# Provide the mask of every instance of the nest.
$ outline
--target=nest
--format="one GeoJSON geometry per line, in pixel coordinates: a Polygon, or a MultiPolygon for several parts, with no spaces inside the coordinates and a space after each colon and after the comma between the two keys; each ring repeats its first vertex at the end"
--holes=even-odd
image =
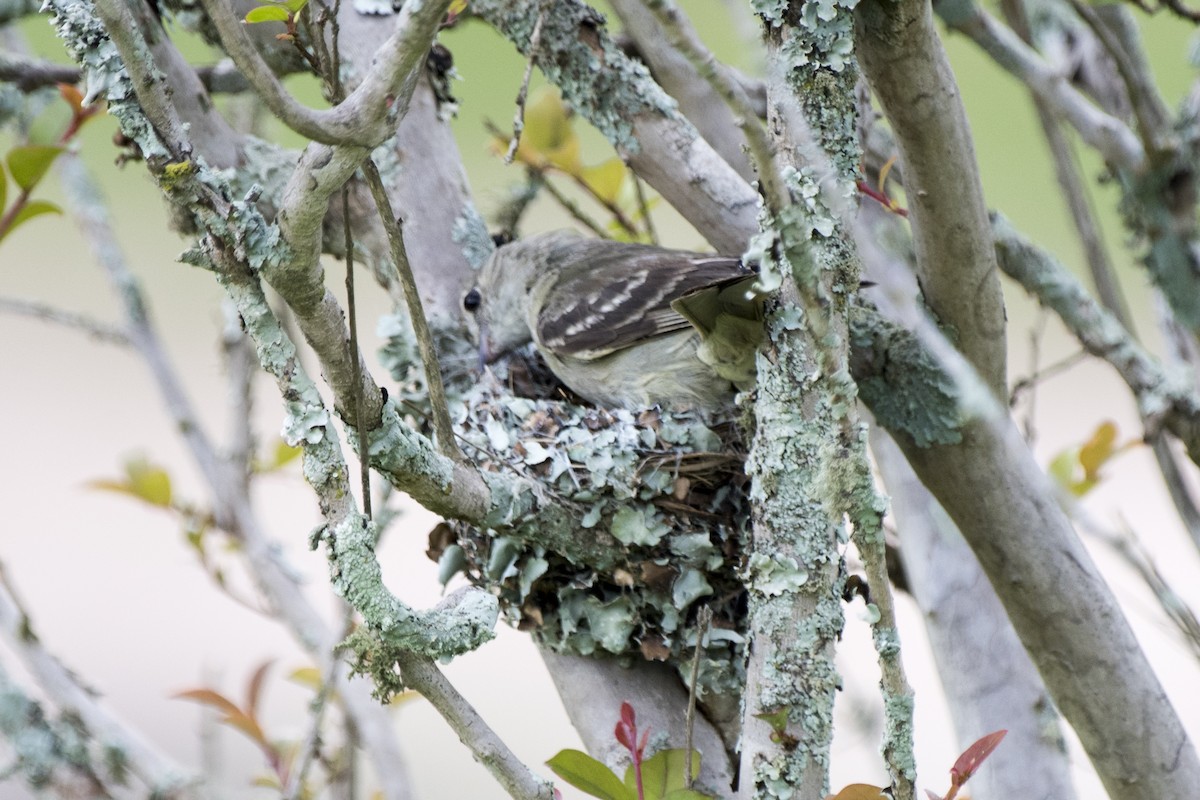
{"type": "Polygon", "coordinates": [[[686,413],[608,411],[581,405],[534,364],[510,370],[508,382],[485,381],[461,398],[453,411],[458,434],[469,456],[484,470],[515,472],[540,484],[575,512],[573,537],[611,537],[613,553],[606,549],[604,563],[585,563],[577,553],[557,553],[540,543],[536,529],[479,530],[460,523],[444,523],[431,534],[430,555],[442,565],[443,580],[458,572],[498,596],[508,620],[557,652],[668,661],[689,668],[696,649],[696,612],[707,605],[714,619],[704,638],[700,660],[701,685],[724,692],[741,688],[745,595],[740,576],[742,544],[750,526],[744,449],[738,426],[729,420],[717,423],[686,413]],[[518,393],[562,398],[535,399],[518,393]]]}

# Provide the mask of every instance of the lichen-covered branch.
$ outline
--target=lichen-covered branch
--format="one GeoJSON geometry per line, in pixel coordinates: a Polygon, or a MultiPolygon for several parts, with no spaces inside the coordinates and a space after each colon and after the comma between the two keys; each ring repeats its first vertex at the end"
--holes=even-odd
{"type": "Polygon", "coordinates": [[[1095,300],[1070,272],[1051,255],[1020,235],[1002,215],[994,214],[993,219],[997,255],[1001,269],[1020,284],[1044,306],[1055,312],[1088,352],[1108,362],[1118,373],[1136,397],[1148,428],[1148,439],[1156,436],[1160,427],[1168,430],[1181,440],[1193,462],[1200,464],[1200,399],[1184,376],[1171,376],[1155,358],[1133,339],[1129,332],[1095,300]]]}
{"type": "MultiPolygon", "coordinates": [[[[214,499],[215,515],[219,524],[238,540],[250,570],[278,618],[310,656],[316,659],[326,658],[335,646],[334,635],[305,596],[290,565],[285,564],[276,542],[269,541],[251,507],[241,464],[224,461],[199,420],[151,322],[142,293],[112,233],[105,201],[77,158],[57,162],[72,212],[81,226],[99,265],[104,269],[121,304],[127,323],[130,343],[146,362],[170,415],[205,478],[214,499]]],[[[387,798],[408,798],[408,777],[388,715],[368,695],[361,685],[353,685],[343,676],[336,681],[339,695],[371,757],[387,798]]]]}
{"type": "Polygon", "coordinates": [[[13,743],[18,767],[36,789],[39,779],[50,782],[58,768],[66,768],[109,791],[126,783],[130,772],[155,796],[180,800],[195,797],[196,776],[187,773],[111,713],[97,698],[92,688],[81,683],[75,674],[48,651],[36,634],[32,623],[16,600],[0,566],[0,639],[24,664],[37,683],[41,694],[56,706],[63,718],[55,722],[44,717],[36,704],[17,689],[0,666],[0,733],[13,743]]]}
{"type": "Polygon", "coordinates": [[[1071,769],[1058,714],[1032,662],[1022,646],[970,548],[932,496],[916,477],[889,435],[877,427],[872,430],[871,446],[891,502],[900,540],[899,550],[911,594],[920,607],[961,750],[992,730],[1008,729],[1003,746],[990,757],[987,767],[971,779],[971,795],[979,800],[1005,800],[1019,796],[1028,800],[1071,800],[1076,796],[1071,780],[1071,769]]]}
{"type": "MultiPolygon", "coordinates": [[[[1055,491],[1001,405],[970,368],[956,350],[934,340],[941,334],[914,309],[907,309],[904,323],[920,334],[900,330],[863,311],[854,317],[855,359],[852,365],[863,399],[896,440],[920,479],[940,502],[972,548],[1059,709],[1076,732],[1113,800],[1187,795],[1200,779],[1200,761],[1175,711],[1158,682],[1116,600],[1080,542],[1055,497],[1055,491]],[[924,382],[936,403],[956,410],[915,420],[890,404],[889,398],[909,386],[912,374],[925,374],[924,382]]],[[[909,396],[910,407],[922,403],[921,396],[909,396]]]]}
{"type": "MultiPolygon", "coordinates": [[[[593,9],[577,0],[561,0],[546,11],[536,64],[563,92],[564,98],[603,134],[632,167],[722,253],[741,253],[756,228],[757,195],[739,174],[725,161],[675,109],[674,101],[651,79],[645,67],[628,59],[612,41],[602,26],[603,20],[593,9]]],[[[473,0],[470,9],[506,36],[523,54],[527,54],[535,18],[526,4],[497,0],[473,0]]]]}

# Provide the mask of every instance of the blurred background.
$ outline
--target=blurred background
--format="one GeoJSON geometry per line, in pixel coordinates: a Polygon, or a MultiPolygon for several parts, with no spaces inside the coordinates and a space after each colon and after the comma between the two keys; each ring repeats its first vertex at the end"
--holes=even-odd
{"type": "MultiPolygon", "coordinates": [[[[284,630],[230,597],[253,597],[250,584],[235,567],[226,574],[229,592],[221,592],[186,541],[177,516],[88,484],[121,477],[124,463],[141,457],[167,469],[176,498],[202,505],[209,499],[142,363],[129,352],[54,325],[0,313],[0,413],[7,422],[0,471],[0,561],[31,614],[37,635],[124,718],[181,763],[212,772],[215,797],[270,797],[249,783],[266,769],[252,744],[174,694],[203,684],[240,700],[252,670],[271,660],[262,716],[271,738],[298,739],[305,735],[310,691],[286,678],[292,670],[311,665],[284,630]]],[[[169,231],[161,197],[140,164],[114,165],[113,120],[103,116],[86,128],[76,148],[107,194],[117,235],[151,302],[151,312],[205,424],[219,441],[232,429],[219,344],[221,291],[208,274],[175,261],[188,242],[169,231]]],[[[1034,115],[1022,88],[961,38],[950,34],[946,41],[972,124],[988,202],[1084,277],[1079,251],[1034,115]]],[[[540,765],[563,747],[580,747],[530,640],[503,627],[495,641],[444,667],[449,677],[526,763],[540,765]]],[[[509,44],[481,23],[467,21],[441,36],[454,55],[460,110],[454,125],[479,208],[487,216],[523,174],[490,152],[484,120],[508,130],[525,62],[509,44]]],[[[0,296],[43,302],[117,323],[120,311],[104,276],[69,219],[46,216],[26,224],[0,246],[0,296]]],[[[1169,582],[1194,607],[1200,607],[1200,559],[1182,532],[1146,447],[1134,446],[1107,466],[1103,483],[1084,500],[1089,514],[1110,525],[1126,523],[1143,538],[1169,582]]],[[[1124,442],[1141,436],[1135,407],[1123,386],[1105,367],[1085,361],[1041,383],[1034,404],[1018,405],[1017,414],[1033,420],[1040,463],[1086,441],[1101,422],[1114,420],[1124,442]]],[[[855,601],[841,651],[848,682],[840,700],[832,785],[884,780],[877,750],[881,713],[875,689],[877,673],[860,601],[855,601]]],[[[413,700],[394,709],[418,797],[502,798],[503,793],[424,700],[413,700]]],[[[1199,669],[1148,591],[1102,544],[1088,543],[1112,581],[1193,738],[1200,742],[1199,669]]],[[[915,607],[903,596],[900,605],[905,661],[917,695],[919,785],[943,792],[957,749],[915,607]]],[[[257,482],[259,512],[332,619],[324,554],[308,550],[307,538],[320,516],[295,463],[257,482]]],[[[435,517],[407,503],[379,552],[389,585],[405,602],[422,608],[437,602],[443,590],[424,551],[435,517]]],[[[1030,374],[1035,338],[1042,368],[1070,356],[1078,349],[1053,320],[1043,320],[1021,290],[1008,285],[1011,381],[1030,374]]],[[[682,2],[715,54],[747,72],[756,73],[755,24],[742,2],[682,2]]],[[[1187,59],[1194,32],[1177,20],[1142,18],[1150,57],[1169,105],[1176,106],[1196,74],[1187,59]]],[[[1116,192],[1100,186],[1094,198],[1143,337],[1160,350],[1147,279],[1128,250],[1114,210],[1116,192]]],[[[274,386],[263,378],[254,412],[263,455],[273,448],[283,419],[274,386]]],[[[360,282],[359,306],[364,350],[373,354],[379,343],[372,321],[387,309],[386,298],[367,281],[360,282]]],[[[703,249],[703,238],[660,206],[656,226],[668,246],[703,249]]],[[[66,61],[45,18],[20,24],[32,53],[66,61]]],[[[527,232],[566,225],[566,217],[547,203],[527,219],[527,232]]],[[[585,161],[599,163],[613,153],[581,120],[585,161]]],[[[1080,797],[1103,795],[1076,747],[1080,797]]],[[[215,60],[199,42],[177,31],[198,63],[215,60]]],[[[313,83],[296,79],[291,85],[309,102],[319,102],[313,83]]],[[[39,191],[47,200],[63,202],[53,177],[39,191]]],[[[21,788],[0,782],[0,798],[25,797],[21,788]]],[[[1085,175],[1099,174],[1099,162],[1083,157],[1085,175]]],[[[0,152],[14,143],[11,131],[0,132],[0,152]]],[[[276,130],[279,140],[298,148],[304,143],[276,130]]],[[[21,674],[8,653],[0,651],[4,665],[21,674]]]]}

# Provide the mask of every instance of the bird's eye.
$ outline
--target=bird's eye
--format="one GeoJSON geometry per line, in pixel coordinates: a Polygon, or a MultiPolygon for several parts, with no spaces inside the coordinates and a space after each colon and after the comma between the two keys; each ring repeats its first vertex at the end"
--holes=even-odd
{"type": "Polygon", "coordinates": [[[473,312],[477,310],[481,303],[481,294],[477,288],[472,288],[465,296],[463,300],[463,306],[466,311],[473,312]]]}

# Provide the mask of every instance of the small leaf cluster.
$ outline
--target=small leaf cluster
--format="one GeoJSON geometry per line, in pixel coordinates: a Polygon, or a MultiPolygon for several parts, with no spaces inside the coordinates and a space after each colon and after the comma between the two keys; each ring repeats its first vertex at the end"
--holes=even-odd
{"type": "MultiPolygon", "coordinates": [[[[623,240],[646,240],[649,234],[647,215],[651,203],[642,203],[638,197],[632,173],[621,159],[615,156],[594,165],[584,164],[580,136],[575,128],[573,113],[555,86],[543,86],[533,91],[525,108],[523,125],[513,159],[526,166],[531,173],[543,181],[551,174],[565,176],[606,211],[610,218],[605,231],[595,231],[623,240]]],[[[507,153],[511,145],[511,136],[492,126],[492,150],[499,154],[507,153]]],[[[555,197],[574,216],[581,218],[583,213],[561,194],[554,192],[555,197]]],[[[591,227],[599,227],[594,223],[586,223],[591,227]]]]}
{"type": "Polygon", "coordinates": [[[634,708],[624,701],[614,734],[618,742],[630,752],[631,763],[622,779],[601,762],[580,751],[569,749],[561,751],[547,763],[554,773],[571,785],[600,800],[707,800],[710,796],[690,788],[700,770],[700,753],[693,750],[690,775],[685,751],[680,749],[663,750],[645,759],[646,747],[650,731],[648,727],[639,738],[634,708]]]}
{"type": "MultiPolygon", "coordinates": [[[[929,790],[924,791],[929,800],[956,800],[960,790],[998,746],[1006,735],[1007,730],[1000,730],[980,738],[967,748],[959,757],[951,769],[951,787],[946,794],[940,796],[929,790]]],[[[881,787],[867,784],[856,783],[848,785],[836,794],[828,796],[826,800],[890,800],[892,794],[881,787]]]]}
{"type": "Polygon", "coordinates": [[[268,3],[256,6],[247,13],[243,20],[244,24],[257,24],[271,22],[283,22],[287,27],[287,31],[276,37],[280,39],[290,39],[295,36],[300,13],[308,5],[308,0],[271,0],[268,3]]]}
{"type": "Polygon", "coordinates": [[[1100,423],[1088,439],[1080,445],[1062,450],[1050,463],[1048,471],[1062,489],[1077,498],[1084,496],[1097,486],[1103,478],[1102,470],[1114,457],[1140,443],[1131,440],[1122,444],[1117,443],[1119,432],[1116,424],[1110,421],[1100,423]]]}
{"type": "Polygon", "coordinates": [[[36,217],[47,214],[62,214],[61,209],[53,203],[43,200],[33,199],[32,194],[42,181],[54,162],[66,150],[66,145],[77,133],[81,127],[99,111],[99,106],[84,106],[82,95],[76,87],[62,84],[58,87],[60,95],[70,108],[72,116],[66,129],[55,144],[26,143],[11,148],[4,158],[4,168],[0,166],[0,242],[23,224],[36,217]]]}

